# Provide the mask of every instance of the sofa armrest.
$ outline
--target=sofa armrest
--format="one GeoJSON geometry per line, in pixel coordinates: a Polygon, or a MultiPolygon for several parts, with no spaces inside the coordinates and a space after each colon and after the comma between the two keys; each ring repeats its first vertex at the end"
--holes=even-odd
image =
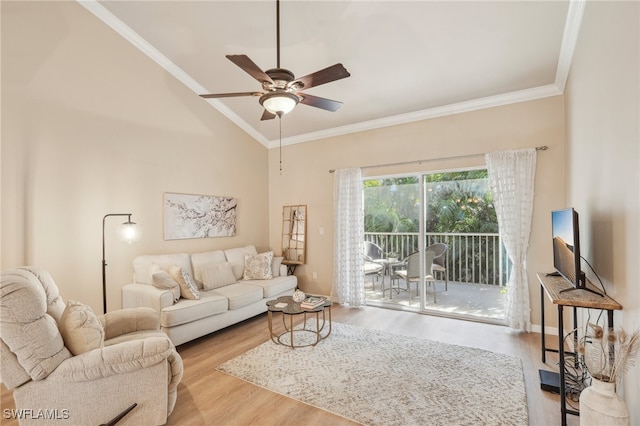
{"type": "Polygon", "coordinates": [[[50,381],[67,382],[76,382],[89,381],[139,370],[149,367],[165,360],[176,363],[178,368],[170,374],[174,377],[181,376],[180,368],[181,360],[175,352],[175,348],[169,339],[164,337],[149,337],[142,339],[135,340],[95,349],[65,360],[46,379],[50,381]]]}
{"type": "Polygon", "coordinates": [[[160,330],[159,314],[151,308],[147,307],[141,307],[139,308],[133,308],[125,309],[109,312],[98,317],[105,331],[105,340],[133,332],[147,330],[160,330]]]}
{"type": "Polygon", "coordinates": [[[122,286],[123,308],[130,308],[147,307],[151,308],[159,314],[163,308],[174,305],[174,296],[172,291],[168,289],[161,289],[148,284],[143,284],[133,283],[122,286]]]}

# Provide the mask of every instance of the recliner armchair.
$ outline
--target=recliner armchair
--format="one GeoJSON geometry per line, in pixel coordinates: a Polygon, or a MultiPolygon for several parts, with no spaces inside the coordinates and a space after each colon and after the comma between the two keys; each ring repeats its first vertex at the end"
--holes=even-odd
{"type": "Polygon", "coordinates": [[[183,373],[182,361],[170,339],[159,328],[159,316],[150,308],[125,309],[95,316],[90,309],[76,302],[65,304],[53,279],[46,271],[31,266],[3,271],[0,278],[0,376],[6,387],[12,390],[21,425],[49,424],[94,425],[106,423],[131,406],[137,404],[133,410],[124,416],[118,425],[136,424],[155,425],[165,424],[175,405],[177,397],[177,388],[183,373]],[[69,327],[69,317],[74,319],[72,331],[69,327]]]}

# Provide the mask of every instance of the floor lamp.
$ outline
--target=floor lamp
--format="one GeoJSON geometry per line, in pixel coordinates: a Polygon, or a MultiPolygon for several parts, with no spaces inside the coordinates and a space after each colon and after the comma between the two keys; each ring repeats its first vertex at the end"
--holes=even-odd
{"type": "Polygon", "coordinates": [[[103,297],[103,313],[107,313],[106,279],[106,265],[107,267],[105,256],[105,224],[107,217],[114,216],[127,216],[127,221],[122,224],[120,232],[122,242],[130,244],[136,241],[138,237],[138,231],[135,223],[131,221],[131,212],[126,214],[108,214],[103,217],[102,226],[102,275],[103,297]]]}

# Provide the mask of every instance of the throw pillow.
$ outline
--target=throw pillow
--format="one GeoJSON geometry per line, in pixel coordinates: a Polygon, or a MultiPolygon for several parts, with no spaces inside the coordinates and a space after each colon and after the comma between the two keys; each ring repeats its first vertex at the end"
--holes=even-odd
{"type": "Polygon", "coordinates": [[[262,253],[254,255],[245,254],[245,260],[243,280],[264,280],[273,278],[272,265],[273,251],[262,253]]]}
{"type": "Polygon", "coordinates": [[[228,285],[236,283],[236,278],[233,272],[231,263],[227,262],[206,265],[201,268],[201,274],[204,290],[211,290],[228,285]]]}
{"type": "Polygon", "coordinates": [[[277,277],[280,276],[280,267],[283,260],[283,257],[273,257],[272,264],[272,271],[273,277],[277,277]]]}
{"type": "Polygon", "coordinates": [[[169,273],[178,283],[180,287],[181,296],[186,299],[196,300],[200,298],[200,294],[198,288],[192,280],[188,273],[178,266],[174,265],[170,269],[169,273]]]}
{"type": "Polygon", "coordinates": [[[90,307],[78,302],[69,300],[59,322],[59,326],[65,345],[74,356],[99,348],[104,347],[104,330],[101,323],[90,307]]]}
{"type": "Polygon", "coordinates": [[[152,285],[158,288],[172,291],[174,298],[174,303],[178,301],[181,295],[181,291],[179,283],[166,271],[160,270],[152,275],[152,285]]]}
{"type": "Polygon", "coordinates": [[[244,259],[246,254],[253,255],[258,254],[254,246],[250,245],[248,246],[230,249],[224,251],[226,260],[232,264],[232,267],[237,280],[241,280],[244,275],[244,266],[245,262],[244,259]]]}

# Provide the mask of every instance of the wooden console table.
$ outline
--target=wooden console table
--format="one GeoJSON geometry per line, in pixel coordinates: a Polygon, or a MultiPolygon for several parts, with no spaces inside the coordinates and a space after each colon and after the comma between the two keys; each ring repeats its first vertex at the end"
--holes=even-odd
{"type": "MultiPolygon", "coordinates": [[[[562,425],[566,426],[566,414],[580,415],[578,411],[567,409],[566,403],[564,366],[565,366],[563,327],[563,307],[565,306],[573,308],[573,324],[575,330],[577,320],[577,308],[601,309],[607,311],[608,328],[613,328],[613,311],[622,309],[621,305],[610,297],[605,295],[601,296],[584,290],[562,291],[573,288],[571,284],[561,276],[549,276],[544,273],[538,273],[537,276],[540,283],[541,295],[541,320],[542,352],[542,362],[546,363],[546,352],[554,352],[559,354],[559,387],[561,406],[562,425]],[[558,307],[558,349],[547,348],[545,340],[545,323],[544,308],[545,294],[548,299],[558,307]]],[[[577,330],[574,331],[574,347],[577,346],[577,330]]],[[[588,283],[591,288],[595,288],[589,281],[588,283]]]]}

